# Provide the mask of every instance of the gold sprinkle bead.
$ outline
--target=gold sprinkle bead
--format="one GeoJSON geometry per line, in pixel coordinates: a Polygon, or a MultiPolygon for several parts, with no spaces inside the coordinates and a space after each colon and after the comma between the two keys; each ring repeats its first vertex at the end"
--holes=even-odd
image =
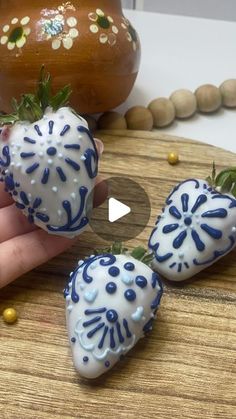
{"type": "Polygon", "coordinates": [[[179,161],[179,156],[178,154],[174,152],[170,152],[167,157],[168,163],[172,165],[176,165],[179,161]]]}
{"type": "Polygon", "coordinates": [[[18,317],[17,312],[14,308],[8,308],[3,311],[3,318],[6,323],[11,324],[15,323],[16,322],[18,317]]]}

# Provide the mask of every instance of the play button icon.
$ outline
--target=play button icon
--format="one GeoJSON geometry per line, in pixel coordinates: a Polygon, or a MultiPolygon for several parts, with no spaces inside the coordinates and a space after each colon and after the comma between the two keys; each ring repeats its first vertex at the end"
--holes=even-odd
{"type": "MultiPolygon", "coordinates": [[[[144,229],[147,226],[150,216],[151,207],[148,195],[143,187],[138,183],[129,178],[123,177],[111,177],[105,181],[108,192],[108,196],[106,200],[102,205],[87,212],[88,217],[90,220],[90,226],[94,232],[107,242],[111,243],[116,242],[125,242],[138,236],[144,229]]],[[[91,196],[90,204],[87,205],[91,208],[91,204],[93,197],[91,196]]]]}
{"type": "Polygon", "coordinates": [[[112,223],[120,219],[125,216],[131,212],[131,208],[114,198],[109,198],[108,205],[108,220],[112,223]]]}

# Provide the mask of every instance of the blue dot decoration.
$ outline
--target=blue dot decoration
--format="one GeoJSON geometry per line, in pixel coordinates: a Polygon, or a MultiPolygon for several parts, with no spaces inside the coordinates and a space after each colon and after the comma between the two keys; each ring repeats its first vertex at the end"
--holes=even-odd
{"type": "Polygon", "coordinates": [[[89,358],[86,356],[83,357],[83,362],[86,363],[89,361],[89,358]]]}
{"type": "Polygon", "coordinates": [[[113,294],[115,293],[117,289],[117,285],[113,282],[109,282],[108,284],[107,282],[106,289],[107,293],[109,294],[113,294]]]}
{"type": "Polygon", "coordinates": [[[134,290],[130,289],[129,289],[125,291],[124,295],[127,300],[131,302],[135,300],[136,298],[136,294],[134,290]]]}
{"type": "Polygon", "coordinates": [[[72,337],[71,340],[72,343],[75,343],[76,342],[76,338],[74,337],[72,337]]]}
{"type": "Polygon", "coordinates": [[[105,367],[109,368],[110,366],[110,362],[108,361],[105,362],[105,367]]]}
{"type": "Polygon", "coordinates": [[[120,273],[120,269],[117,267],[116,267],[112,266],[114,267],[110,267],[108,271],[109,275],[113,277],[117,277],[120,273]]]}
{"type": "Polygon", "coordinates": [[[118,315],[116,311],[114,310],[108,310],[106,314],[106,317],[109,322],[114,323],[117,321],[118,317],[118,315]]]}
{"type": "Polygon", "coordinates": [[[50,147],[47,149],[47,153],[49,156],[53,156],[56,155],[57,151],[58,150],[54,147],[50,147]]]}
{"type": "Polygon", "coordinates": [[[131,262],[127,262],[126,264],[125,262],[124,268],[128,271],[133,271],[135,269],[135,265],[131,262]]]}
{"type": "Polygon", "coordinates": [[[135,280],[137,286],[143,289],[144,288],[147,286],[147,279],[143,276],[137,276],[135,280]]]}

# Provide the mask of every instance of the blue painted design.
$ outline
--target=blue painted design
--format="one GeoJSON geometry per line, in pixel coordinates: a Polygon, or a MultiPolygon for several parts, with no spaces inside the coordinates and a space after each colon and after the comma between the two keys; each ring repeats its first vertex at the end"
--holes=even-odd
{"type": "Polygon", "coordinates": [[[41,181],[42,184],[47,184],[48,180],[49,180],[50,170],[49,168],[45,168],[43,174],[41,181]]]}
{"type": "Polygon", "coordinates": [[[180,273],[182,270],[182,263],[179,263],[178,266],[178,272],[180,273]]]}
{"type": "Polygon", "coordinates": [[[70,125],[66,124],[60,134],[60,136],[64,136],[70,129],[71,128],[70,125]]]}
{"type": "Polygon", "coordinates": [[[151,307],[152,310],[156,310],[160,304],[160,301],[162,297],[163,292],[163,288],[161,283],[160,285],[160,289],[159,289],[155,298],[152,302],[151,307]]]}
{"type": "Polygon", "coordinates": [[[219,230],[209,226],[206,224],[201,224],[200,226],[203,231],[204,231],[210,236],[214,239],[218,240],[222,238],[222,231],[219,230]]]}
{"type": "Polygon", "coordinates": [[[56,155],[57,151],[58,150],[54,147],[50,147],[47,149],[47,153],[49,156],[53,156],[56,155]]]}
{"type": "Polygon", "coordinates": [[[36,141],[35,140],[28,137],[24,137],[24,141],[31,144],[36,144],[36,141]]]}
{"type": "Polygon", "coordinates": [[[37,211],[39,207],[40,207],[42,203],[42,199],[40,197],[36,197],[31,206],[29,200],[29,199],[24,191],[21,191],[19,195],[20,198],[22,202],[16,202],[16,207],[22,210],[28,210],[28,217],[27,217],[29,222],[32,223],[35,221],[35,218],[45,223],[49,221],[49,217],[45,214],[38,211],[37,211]]]}
{"type": "Polygon", "coordinates": [[[146,287],[147,285],[147,279],[143,276],[140,275],[136,277],[135,281],[136,285],[142,289],[146,287]]]}
{"type": "Polygon", "coordinates": [[[10,165],[11,161],[10,155],[10,151],[8,146],[4,146],[2,150],[2,155],[4,158],[3,160],[0,156],[0,169],[1,167],[6,168],[10,165]]]}
{"type": "Polygon", "coordinates": [[[215,262],[215,261],[228,253],[234,248],[236,243],[234,238],[233,236],[229,236],[229,245],[224,249],[220,251],[214,251],[213,256],[206,260],[201,262],[197,259],[195,258],[193,261],[194,265],[199,266],[209,265],[215,262]]]}
{"type": "Polygon", "coordinates": [[[98,155],[96,145],[93,137],[90,131],[86,127],[82,126],[78,126],[77,129],[79,133],[86,133],[90,140],[92,144],[96,154],[96,161],[98,161],[98,155]]]}
{"type": "Polygon", "coordinates": [[[195,185],[195,189],[199,189],[200,185],[199,181],[195,179],[188,179],[180,183],[176,186],[174,187],[172,191],[168,197],[166,201],[166,204],[169,205],[173,202],[171,198],[172,198],[172,197],[175,193],[175,192],[179,190],[180,187],[186,183],[193,182],[195,185]]]}
{"type": "Polygon", "coordinates": [[[135,269],[135,265],[131,262],[128,262],[124,264],[124,266],[125,270],[129,271],[133,271],[135,269]]]}
{"type": "Polygon", "coordinates": [[[165,226],[164,226],[162,231],[163,231],[164,234],[167,234],[172,232],[179,228],[179,224],[170,224],[165,226]]]}
{"type": "Polygon", "coordinates": [[[131,338],[132,336],[132,334],[129,329],[128,323],[126,319],[123,319],[123,325],[126,332],[126,334],[127,338],[131,338]]]}
{"type": "Polygon", "coordinates": [[[26,174],[30,174],[32,173],[40,166],[39,163],[34,163],[34,164],[26,169],[26,174]]]}
{"type": "Polygon", "coordinates": [[[115,293],[117,289],[117,285],[113,282],[109,282],[106,286],[106,290],[108,294],[113,294],[115,293]]]}
{"type": "Polygon", "coordinates": [[[173,269],[176,265],[178,263],[174,262],[168,267],[171,269],[173,269]]]}
{"type": "Polygon", "coordinates": [[[217,193],[216,195],[211,198],[214,199],[221,199],[225,200],[226,199],[230,201],[231,203],[229,207],[229,209],[234,208],[236,207],[236,199],[233,198],[228,195],[223,194],[219,194],[217,193]]]}
{"type": "Polygon", "coordinates": [[[117,267],[113,266],[111,267],[110,267],[108,271],[109,275],[113,277],[117,277],[120,273],[120,269],[117,267]]]}
{"type": "Polygon", "coordinates": [[[160,288],[162,288],[162,284],[159,276],[156,272],[153,272],[152,277],[152,287],[153,289],[156,288],[156,287],[158,284],[160,288]]]}
{"type": "Polygon", "coordinates": [[[72,337],[71,340],[72,343],[75,343],[76,342],[76,338],[74,337],[72,337]]]}
{"type": "Polygon", "coordinates": [[[196,246],[197,250],[201,252],[205,250],[205,245],[201,240],[197,232],[195,231],[197,230],[192,230],[191,235],[194,242],[196,246]]]}
{"type": "Polygon", "coordinates": [[[100,316],[96,316],[98,317],[95,317],[91,319],[90,320],[83,323],[83,327],[87,327],[95,323],[96,323],[101,320],[102,317],[100,316]]]}
{"type": "Polygon", "coordinates": [[[136,292],[134,290],[130,289],[129,289],[125,291],[124,295],[127,301],[132,302],[136,299],[136,292]]]}
{"type": "Polygon", "coordinates": [[[101,349],[103,348],[104,342],[109,329],[109,327],[107,326],[105,326],[102,337],[98,345],[98,348],[101,349]]]}
{"type": "Polygon", "coordinates": [[[20,155],[21,158],[23,159],[30,158],[35,156],[35,153],[33,152],[27,152],[29,153],[25,152],[22,152],[20,155]]]}
{"type": "Polygon", "coordinates": [[[113,349],[117,346],[116,345],[114,337],[114,327],[111,327],[109,331],[110,333],[110,348],[113,349]]]}
{"type": "Polygon", "coordinates": [[[65,162],[76,171],[79,171],[80,169],[80,165],[73,160],[68,157],[66,159],[65,157],[65,162]]]}
{"type": "Polygon", "coordinates": [[[42,25],[43,32],[49,35],[54,36],[61,34],[63,31],[64,25],[63,21],[59,20],[55,17],[52,19],[48,19],[43,22],[43,27],[42,25]]]}
{"type": "Polygon", "coordinates": [[[97,176],[98,172],[98,162],[97,151],[96,153],[94,149],[87,149],[84,154],[85,158],[84,163],[88,174],[91,179],[95,178],[97,176]]]}
{"type": "Polygon", "coordinates": [[[190,268],[188,263],[186,262],[184,262],[185,267],[188,269],[190,268]]]}
{"type": "Polygon", "coordinates": [[[62,168],[60,167],[56,167],[56,170],[58,174],[60,179],[62,182],[66,182],[67,178],[62,168]]]}
{"type": "Polygon", "coordinates": [[[151,331],[153,326],[153,318],[152,318],[144,325],[143,330],[144,333],[147,333],[151,331]]]}
{"type": "Polygon", "coordinates": [[[86,309],[84,312],[85,315],[97,314],[98,313],[100,314],[106,312],[107,309],[104,307],[97,309],[86,309]]]}
{"type": "Polygon", "coordinates": [[[108,361],[106,361],[104,365],[105,365],[105,367],[109,368],[110,366],[110,362],[108,361]]]}
{"type": "Polygon", "coordinates": [[[55,122],[51,120],[51,122],[50,120],[48,124],[49,126],[49,135],[52,135],[53,133],[54,123],[55,122]]]}
{"type": "Polygon", "coordinates": [[[36,124],[34,127],[35,130],[38,135],[38,136],[42,136],[43,135],[38,125],[36,124]]]}
{"type": "Polygon", "coordinates": [[[175,206],[171,206],[169,209],[169,213],[175,218],[177,219],[181,219],[182,217],[181,213],[179,211],[175,206]]]}
{"type": "Polygon", "coordinates": [[[192,214],[194,214],[200,207],[202,205],[207,202],[207,196],[204,194],[200,194],[202,195],[199,195],[196,201],[191,210],[192,214]]]}
{"type": "MultiPolygon", "coordinates": [[[[99,353],[99,358],[100,360],[104,359],[107,355],[107,347],[113,350],[113,349],[118,348],[119,344],[124,343],[124,335],[125,333],[127,338],[133,338],[132,334],[129,328],[128,321],[124,318],[121,323],[119,320],[119,316],[116,310],[110,309],[105,311],[105,315],[99,315],[91,318],[87,320],[83,321],[82,328],[79,332],[76,329],[76,333],[79,333],[80,338],[85,332],[88,339],[96,336],[97,343],[95,344],[99,350],[102,350],[105,345],[106,349],[103,354],[99,353]]],[[[104,313],[103,308],[98,308],[94,311],[104,313]]],[[[86,315],[94,314],[87,310],[85,312],[86,315]]]]}
{"type": "Polygon", "coordinates": [[[173,246],[175,249],[179,249],[181,247],[185,240],[187,236],[187,231],[185,231],[187,230],[183,231],[175,238],[173,242],[173,246]]]}
{"type": "Polygon", "coordinates": [[[83,362],[86,363],[89,361],[89,358],[86,356],[83,357],[83,362]]]}
{"type": "Polygon", "coordinates": [[[80,150],[80,145],[78,144],[65,144],[64,147],[65,149],[80,150]]]}
{"type": "Polygon", "coordinates": [[[73,218],[72,216],[71,203],[68,201],[63,201],[62,205],[66,213],[67,217],[67,222],[65,225],[61,226],[57,226],[47,225],[47,229],[50,231],[59,232],[72,232],[80,230],[88,224],[88,218],[86,217],[82,217],[85,207],[85,203],[86,197],[88,193],[88,189],[85,187],[80,187],[79,191],[80,199],[80,204],[77,215],[73,218]]]}
{"type": "Polygon", "coordinates": [[[202,218],[226,218],[228,214],[227,210],[223,208],[218,208],[220,209],[210,210],[202,214],[202,218]]]}
{"type": "Polygon", "coordinates": [[[192,223],[192,218],[190,217],[186,217],[188,218],[185,218],[184,222],[186,226],[190,226],[192,223]]]}
{"type": "Polygon", "coordinates": [[[188,211],[189,195],[185,193],[181,195],[182,206],[183,212],[187,212],[188,211]]]}
{"type": "Polygon", "coordinates": [[[106,317],[109,322],[114,323],[117,321],[118,317],[118,315],[116,311],[114,310],[108,310],[106,314],[106,317]]]}

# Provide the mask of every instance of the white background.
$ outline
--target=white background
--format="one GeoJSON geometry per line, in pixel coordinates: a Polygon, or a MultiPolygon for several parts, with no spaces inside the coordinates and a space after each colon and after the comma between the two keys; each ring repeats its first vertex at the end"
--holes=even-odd
{"type": "Polygon", "coordinates": [[[236,0],[136,0],[136,2],[132,0],[123,0],[123,6],[127,8],[133,8],[133,5],[136,4],[136,9],[141,10],[157,12],[162,13],[182,15],[217,19],[233,21],[236,21],[236,0]]]}

